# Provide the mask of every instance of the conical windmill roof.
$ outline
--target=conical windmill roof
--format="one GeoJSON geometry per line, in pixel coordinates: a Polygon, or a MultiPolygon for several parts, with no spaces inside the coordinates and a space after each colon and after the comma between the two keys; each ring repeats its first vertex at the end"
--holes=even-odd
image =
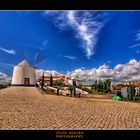
{"type": "Polygon", "coordinates": [[[17,66],[30,67],[31,65],[26,61],[28,60],[23,59],[25,60],[21,61],[18,65],[17,63],[17,66]]]}

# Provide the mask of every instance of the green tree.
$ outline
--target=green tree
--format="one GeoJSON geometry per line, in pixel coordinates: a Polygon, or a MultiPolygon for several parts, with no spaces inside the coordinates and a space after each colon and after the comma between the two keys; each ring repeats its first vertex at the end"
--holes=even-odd
{"type": "Polygon", "coordinates": [[[74,78],[73,82],[74,90],[73,88],[74,96],[75,98],[76,96],[76,80],[74,78]]]}
{"type": "Polygon", "coordinates": [[[103,82],[104,81],[100,80],[100,91],[103,92],[103,82]]]}
{"type": "Polygon", "coordinates": [[[95,84],[92,84],[91,87],[92,90],[95,89],[95,84]]]}
{"type": "Polygon", "coordinates": [[[134,82],[132,85],[130,82],[129,91],[129,99],[132,100],[133,100],[133,98],[135,95],[135,89],[134,82]]]}
{"type": "Polygon", "coordinates": [[[70,96],[72,96],[74,88],[74,86],[72,85],[68,85],[68,89],[70,92],[70,96]]]}
{"type": "Polygon", "coordinates": [[[41,87],[43,90],[44,84],[44,71],[41,78],[41,87]]]}
{"type": "Polygon", "coordinates": [[[95,80],[95,90],[97,90],[98,86],[97,88],[98,84],[97,86],[97,80],[95,80]]]}
{"type": "Polygon", "coordinates": [[[50,85],[52,88],[53,84],[53,77],[51,73],[50,75],[50,85]]]}
{"type": "Polygon", "coordinates": [[[63,81],[61,80],[56,80],[55,83],[54,83],[57,88],[57,95],[59,95],[59,91],[61,86],[63,85],[63,81]]]}
{"type": "Polygon", "coordinates": [[[108,79],[106,81],[106,87],[107,93],[111,91],[111,81],[112,80],[108,79]]]}
{"type": "Polygon", "coordinates": [[[98,90],[99,93],[101,90],[101,80],[99,78],[98,90]]]}
{"type": "Polygon", "coordinates": [[[105,83],[104,81],[103,86],[103,92],[105,92],[106,94],[107,90],[106,81],[105,83]]]}

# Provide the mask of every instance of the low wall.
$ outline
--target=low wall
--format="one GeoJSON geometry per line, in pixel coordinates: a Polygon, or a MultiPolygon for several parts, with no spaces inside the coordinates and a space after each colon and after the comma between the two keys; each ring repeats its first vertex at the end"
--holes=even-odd
{"type": "Polygon", "coordinates": [[[18,84],[13,84],[9,86],[18,86],[31,87],[35,87],[35,85],[30,85],[18,84]]]}

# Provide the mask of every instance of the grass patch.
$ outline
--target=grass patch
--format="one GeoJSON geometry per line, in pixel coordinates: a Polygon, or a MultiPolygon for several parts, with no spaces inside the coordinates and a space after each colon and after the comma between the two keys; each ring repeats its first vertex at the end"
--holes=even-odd
{"type": "Polygon", "coordinates": [[[90,87],[86,86],[88,87],[83,87],[82,90],[87,91],[89,93],[99,95],[106,95],[106,93],[97,91],[97,90],[91,88],[93,87],[90,87]]]}
{"type": "Polygon", "coordinates": [[[136,103],[140,103],[140,97],[134,97],[133,100],[131,100],[127,98],[121,98],[120,101],[132,102],[136,103]]]}

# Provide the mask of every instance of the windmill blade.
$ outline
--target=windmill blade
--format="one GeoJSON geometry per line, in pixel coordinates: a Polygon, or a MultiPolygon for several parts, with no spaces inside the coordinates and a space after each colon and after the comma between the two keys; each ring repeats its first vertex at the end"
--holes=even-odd
{"type": "Polygon", "coordinates": [[[38,50],[37,53],[35,55],[34,60],[34,64],[36,64],[37,57],[38,55],[38,50]]]}
{"type": "Polygon", "coordinates": [[[28,60],[27,55],[24,50],[24,57],[27,61],[28,60]]]}

